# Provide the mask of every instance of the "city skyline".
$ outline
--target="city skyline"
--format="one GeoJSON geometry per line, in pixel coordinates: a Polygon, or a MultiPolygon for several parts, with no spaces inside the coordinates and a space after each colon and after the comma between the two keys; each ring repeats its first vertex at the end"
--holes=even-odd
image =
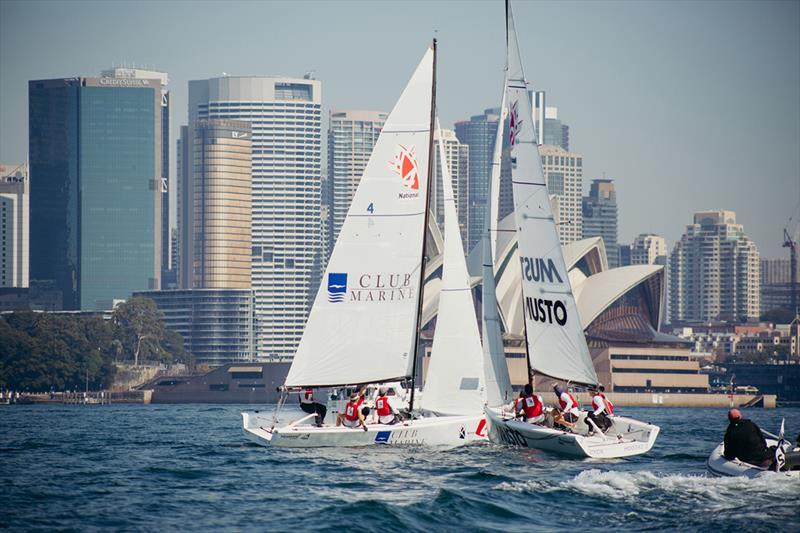
{"type": "MultiPolygon", "coordinates": [[[[733,209],[765,257],[784,257],[780,236],[791,215],[797,222],[800,197],[800,36],[798,3],[693,3],[691,13],[680,3],[516,3],[517,23],[537,28],[539,34],[525,31],[521,44],[533,90],[547,90],[548,104],[559,108],[559,117],[570,125],[570,148],[584,155],[584,190],[592,179],[613,175],[619,193],[620,241],[625,244],[644,231],[665,236],[672,248],[693,212],[708,209],[733,209]],[[761,139],[769,139],[769,158],[756,148],[761,139]],[[543,20],[566,21],[562,24],[539,24],[543,20]]],[[[156,12],[132,3],[2,3],[0,11],[0,161],[22,164],[27,158],[27,81],[77,75],[92,76],[121,62],[168,71],[172,96],[171,151],[180,125],[186,123],[188,80],[222,75],[301,76],[312,69],[325,86],[323,117],[333,108],[389,109],[417,57],[435,34],[440,41],[438,102],[443,128],[499,104],[503,49],[502,2],[468,2],[455,11],[448,2],[404,3],[401,10],[388,3],[224,3],[163,3],[156,12]],[[202,36],[214,34],[221,27],[237,27],[236,34],[207,46],[202,36]],[[476,20],[483,22],[480,33],[473,30],[476,20]],[[194,10],[189,25],[186,10],[194,10]]],[[[174,191],[175,164],[169,170],[174,191]]]]}

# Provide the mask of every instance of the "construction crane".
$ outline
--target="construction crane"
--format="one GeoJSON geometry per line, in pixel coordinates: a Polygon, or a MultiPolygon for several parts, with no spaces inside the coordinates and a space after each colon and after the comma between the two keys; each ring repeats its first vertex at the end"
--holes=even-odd
{"type": "Polygon", "coordinates": [[[791,284],[790,288],[791,294],[791,310],[795,317],[798,313],[797,296],[797,286],[798,282],[797,277],[797,241],[792,239],[787,229],[784,227],[784,240],[782,247],[790,248],[790,278],[791,284]]]}

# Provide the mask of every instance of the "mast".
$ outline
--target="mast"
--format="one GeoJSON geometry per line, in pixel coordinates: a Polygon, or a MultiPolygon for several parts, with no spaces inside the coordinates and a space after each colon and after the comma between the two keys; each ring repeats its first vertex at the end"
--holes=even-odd
{"type": "MultiPolygon", "coordinates": [[[[533,369],[529,343],[528,342],[527,321],[524,316],[525,312],[523,308],[523,333],[526,352],[527,374],[527,381],[533,388],[533,369]]],[[[509,16],[510,0],[505,0],[505,9],[506,47],[507,51],[506,56],[506,69],[505,84],[506,84],[503,101],[506,105],[507,99],[509,78],[508,76],[509,64],[508,60],[509,52],[509,16]]],[[[534,131],[534,137],[536,137],[535,127],[535,123],[532,124],[534,131]]],[[[503,110],[501,110],[501,117],[502,119],[503,110]]]]}
{"type": "MultiPolygon", "coordinates": [[[[436,61],[437,39],[434,38],[432,42],[433,55],[432,68],[431,110],[429,138],[428,165],[426,188],[426,198],[424,214],[423,234],[420,265],[420,279],[418,295],[417,320],[414,338],[414,349],[411,380],[411,392],[409,406],[409,412],[413,411],[419,347],[419,338],[422,325],[422,314],[423,302],[422,295],[425,278],[426,264],[426,247],[429,217],[429,208],[431,192],[431,184],[434,178],[434,130],[436,111],[435,105],[436,101],[436,61]]],[[[442,160],[441,164],[446,164],[442,160]]]]}

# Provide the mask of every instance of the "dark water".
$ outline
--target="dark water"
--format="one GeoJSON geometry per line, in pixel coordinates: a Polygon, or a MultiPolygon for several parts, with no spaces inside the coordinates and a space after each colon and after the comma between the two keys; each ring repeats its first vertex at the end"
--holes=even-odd
{"type": "MultiPolygon", "coordinates": [[[[329,531],[352,530],[383,531],[527,530],[611,530],[800,531],[800,481],[706,477],[704,461],[725,431],[725,410],[626,408],[623,413],[661,425],[663,431],[650,455],[613,461],[566,460],[540,452],[485,444],[449,450],[387,448],[292,450],[267,449],[248,444],[240,431],[240,406],[129,406],[13,406],[0,408],[0,529],[25,530],[166,530],[329,531]]],[[[799,409],[749,410],[745,414],[767,430],[776,431],[782,417],[786,417],[787,433],[793,437],[800,431],[799,409]]]]}

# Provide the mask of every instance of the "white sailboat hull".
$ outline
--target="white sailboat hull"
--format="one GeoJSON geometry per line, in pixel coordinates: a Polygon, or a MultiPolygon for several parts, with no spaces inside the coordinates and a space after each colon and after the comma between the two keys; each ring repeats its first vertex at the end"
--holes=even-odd
{"type": "MultiPolygon", "coordinates": [[[[711,453],[707,461],[707,468],[709,472],[717,476],[723,476],[734,477],[741,476],[751,478],[771,474],[798,479],[800,479],[800,470],[796,470],[785,472],[775,472],[768,469],[746,463],[736,459],[732,460],[728,460],[723,456],[724,448],[724,443],[720,443],[711,453]]],[[[773,439],[766,439],[767,447],[777,445],[777,441],[773,439]]]]}
{"type": "Polygon", "coordinates": [[[245,436],[253,442],[263,446],[272,447],[300,448],[321,447],[355,447],[377,445],[402,446],[413,445],[442,446],[453,447],[488,440],[483,415],[459,416],[447,416],[424,418],[392,425],[368,424],[366,432],[362,428],[332,427],[326,426],[320,428],[308,425],[288,425],[280,427],[270,428],[271,421],[250,412],[243,412],[243,428],[245,436]]]}
{"type": "MultiPolygon", "coordinates": [[[[588,436],[584,434],[567,432],[510,418],[496,409],[486,407],[485,411],[489,440],[495,443],[545,450],[563,455],[580,458],[618,458],[638,455],[648,452],[652,447],[661,429],[657,426],[644,423],[630,418],[617,416],[612,418],[613,425],[604,435],[588,436]]],[[[579,431],[585,426],[584,419],[586,414],[582,414],[578,424],[579,431]]]]}

